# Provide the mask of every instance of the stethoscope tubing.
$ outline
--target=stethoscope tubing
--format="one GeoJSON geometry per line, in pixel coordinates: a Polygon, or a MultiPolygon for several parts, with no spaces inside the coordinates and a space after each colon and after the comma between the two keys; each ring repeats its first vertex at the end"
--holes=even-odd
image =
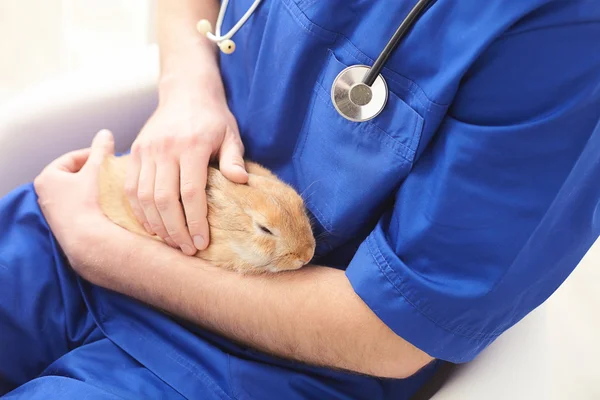
{"type": "Polygon", "coordinates": [[[413,7],[407,16],[403,21],[376,60],[363,80],[363,83],[368,86],[372,86],[377,77],[380,73],[391,54],[395,51],[401,40],[415,23],[419,16],[432,0],[419,0],[417,4],[413,7]]]}
{"type": "Polygon", "coordinates": [[[224,18],[228,5],[229,0],[222,0],[222,2],[218,16],[215,32],[215,35],[208,31],[207,36],[211,41],[217,42],[231,39],[243,25],[250,17],[254,12],[259,5],[262,0],[255,0],[250,7],[242,17],[225,35],[221,35],[221,31],[222,25],[224,18]]]}
{"type": "MultiPolygon", "coordinates": [[[[363,122],[373,118],[381,112],[387,102],[388,89],[381,72],[390,56],[396,49],[403,38],[414,25],[424,10],[434,0],[419,0],[404,19],[370,68],[366,66],[355,66],[349,67],[340,72],[334,81],[331,93],[333,104],[341,115],[347,119],[357,122],[363,122]],[[356,74],[360,71],[361,75],[356,74]]],[[[235,44],[231,39],[251,16],[259,5],[262,0],[255,0],[246,12],[225,35],[221,35],[222,26],[229,0],[222,0],[217,20],[215,34],[211,32],[210,22],[206,20],[199,21],[196,28],[210,40],[218,44],[222,51],[227,54],[235,52],[235,44]]]]}

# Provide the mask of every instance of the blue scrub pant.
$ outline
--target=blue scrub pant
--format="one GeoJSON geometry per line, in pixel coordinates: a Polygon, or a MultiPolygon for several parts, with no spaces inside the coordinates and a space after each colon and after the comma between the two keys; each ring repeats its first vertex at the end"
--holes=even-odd
{"type": "Polygon", "coordinates": [[[0,314],[0,395],[5,394],[6,399],[84,399],[158,398],[179,399],[185,398],[135,360],[105,336],[88,310],[77,277],[69,267],[38,208],[33,190],[29,187],[15,191],[0,201],[0,314]]]}
{"type": "Polygon", "coordinates": [[[405,399],[427,380],[435,370],[435,364],[408,380],[383,380],[301,365],[290,361],[280,360],[234,344],[221,337],[185,324],[124,296],[94,286],[76,277],[40,212],[32,185],[24,185],[0,200],[0,395],[8,399],[181,399],[185,398],[212,399],[405,399]]]}

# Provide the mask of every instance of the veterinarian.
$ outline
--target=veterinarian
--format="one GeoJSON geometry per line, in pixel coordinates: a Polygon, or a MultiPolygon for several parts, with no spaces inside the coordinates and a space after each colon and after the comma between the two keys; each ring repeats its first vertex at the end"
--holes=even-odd
{"type": "Polygon", "coordinates": [[[127,190],[138,219],[181,252],[118,228],[102,216],[97,201],[97,171],[102,155],[113,152],[111,133],[100,132],[91,148],[69,153],[48,166],[35,181],[0,199],[0,392],[14,399],[80,398],[175,399],[407,399],[419,389],[444,362],[463,363],[472,360],[505,331],[547,299],[575,267],[600,233],[600,8],[595,0],[435,1],[422,10],[393,49],[373,83],[362,80],[416,4],[416,0],[347,1],[264,0],[244,19],[252,0],[230,0],[221,25],[223,36],[240,20],[246,20],[231,38],[218,38],[217,0],[158,1],[158,39],[161,52],[160,103],[131,149],[136,162],[128,173],[127,190]],[[243,157],[262,163],[302,193],[320,239],[313,263],[295,272],[248,277],[218,269],[187,255],[210,244],[204,191],[206,167],[212,155],[228,178],[244,184],[243,157]]]}

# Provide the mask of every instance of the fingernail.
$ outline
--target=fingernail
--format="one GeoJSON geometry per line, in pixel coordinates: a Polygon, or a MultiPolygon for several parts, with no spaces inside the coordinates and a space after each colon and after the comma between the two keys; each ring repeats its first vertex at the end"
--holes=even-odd
{"type": "Polygon", "coordinates": [[[184,245],[181,245],[181,249],[185,254],[190,255],[190,256],[195,254],[196,252],[196,250],[192,249],[192,247],[186,244],[182,244],[184,245]]]}
{"type": "Polygon", "coordinates": [[[193,237],[193,241],[195,246],[198,250],[202,250],[204,247],[205,242],[202,236],[198,235],[193,237]]]}

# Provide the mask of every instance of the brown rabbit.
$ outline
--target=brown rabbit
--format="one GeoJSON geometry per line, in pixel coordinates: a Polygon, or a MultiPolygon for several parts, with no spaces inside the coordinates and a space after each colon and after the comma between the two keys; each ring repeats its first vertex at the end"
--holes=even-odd
{"type": "MultiPolygon", "coordinates": [[[[308,263],[313,257],[315,249],[315,241],[303,201],[296,191],[280,180],[268,170],[258,164],[246,161],[246,166],[249,176],[248,184],[236,184],[224,177],[217,168],[210,166],[208,171],[207,188],[208,218],[210,234],[210,243],[206,250],[196,252],[196,256],[220,267],[245,273],[274,272],[297,269],[308,263]]],[[[130,231],[162,241],[161,237],[149,235],[137,220],[132,212],[124,191],[126,169],[129,156],[107,156],[100,174],[100,205],[107,217],[118,225],[130,231]]]]}

